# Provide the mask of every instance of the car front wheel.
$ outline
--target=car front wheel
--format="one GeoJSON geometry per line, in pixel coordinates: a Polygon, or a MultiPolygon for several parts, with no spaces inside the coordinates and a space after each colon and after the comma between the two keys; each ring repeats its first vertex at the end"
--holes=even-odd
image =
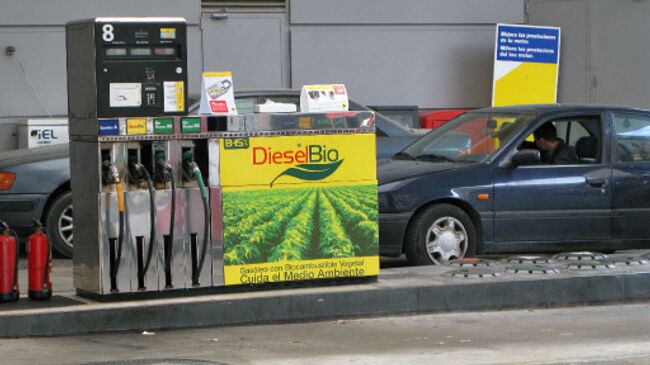
{"type": "Polygon", "coordinates": [[[471,257],[476,254],[477,238],[475,227],[470,217],[461,209],[451,204],[439,204],[430,207],[417,215],[409,226],[406,234],[405,251],[409,264],[414,265],[448,264],[450,260],[466,257],[471,257]]]}
{"type": "Polygon", "coordinates": [[[71,258],[73,254],[73,219],[72,196],[70,191],[61,194],[55,197],[46,213],[45,222],[50,240],[54,251],[67,258],[71,258]]]}

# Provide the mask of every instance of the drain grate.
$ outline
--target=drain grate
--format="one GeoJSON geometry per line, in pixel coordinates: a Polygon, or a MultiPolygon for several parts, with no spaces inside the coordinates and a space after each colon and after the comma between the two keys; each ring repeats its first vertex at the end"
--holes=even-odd
{"type": "Polygon", "coordinates": [[[619,264],[628,266],[647,265],[649,262],[648,258],[641,257],[637,256],[633,256],[629,255],[631,256],[625,256],[613,257],[609,260],[615,264],[619,264]]]}
{"type": "Polygon", "coordinates": [[[513,256],[506,259],[506,263],[511,264],[553,264],[558,262],[552,258],[544,256],[513,256]]]}
{"type": "Polygon", "coordinates": [[[514,264],[506,267],[506,272],[516,274],[558,274],[559,270],[558,269],[545,266],[537,264],[530,264],[526,263],[524,264],[514,264]]]}
{"type": "Polygon", "coordinates": [[[575,261],[567,263],[566,267],[570,269],[586,270],[609,269],[613,269],[617,267],[616,263],[609,260],[581,260],[579,261],[575,261]]]}
{"type": "Polygon", "coordinates": [[[489,267],[498,265],[497,261],[485,259],[469,258],[463,258],[459,259],[454,259],[449,261],[449,265],[458,267],[463,268],[472,268],[489,267]]]}
{"type": "Polygon", "coordinates": [[[453,270],[444,274],[445,277],[476,279],[485,278],[489,278],[502,277],[501,273],[491,270],[487,269],[475,268],[463,268],[459,269],[453,270]]]}
{"type": "Polygon", "coordinates": [[[557,254],[553,258],[560,261],[580,261],[587,260],[585,261],[603,260],[608,258],[608,256],[602,253],[586,251],[580,252],[569,252],[557,254]]]}

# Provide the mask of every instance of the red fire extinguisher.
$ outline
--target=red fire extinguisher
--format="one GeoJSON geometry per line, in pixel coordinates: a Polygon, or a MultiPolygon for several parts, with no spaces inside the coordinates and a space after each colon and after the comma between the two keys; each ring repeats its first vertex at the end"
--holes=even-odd
{"type": "Polygon", "coordinates": [[[46,232],[41,222],[37,220],[33,220],[35,224],[35,232],[28,237],[27,244],[28,266],[29,298],[33,300],[46,300],[52,297],[51,272],[51,267],[52,261],[51,250],[46,232]]]}
{"type": "Polygon", "coordinates": [[[16,233],[10,229],[6,222],[0,220],[0,302],[11,302],[19,300],[18,275],[18,256],[19,252],[17,244],[18,240],[16,233]]]}

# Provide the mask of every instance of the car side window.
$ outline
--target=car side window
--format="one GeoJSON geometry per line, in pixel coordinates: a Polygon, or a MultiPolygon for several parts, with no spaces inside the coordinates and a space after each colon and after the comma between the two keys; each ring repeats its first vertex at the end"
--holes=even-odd
{"type": "Polygon", "coordinates": [[[616,138],[617,142],[616,150],[617,162],[646,162],[650,161],[650,116],[630,113],[614,113],[616,138]]]}
{"type": "Polygon", "coordinates": [[[534,132],[535,138],[534,144],[528,139],[520,145],[519,149],[528,148],[539,149],[544,164],[559,165],[590,164],[599,163],[601,159],[601,137],[600,118],[596,117],[580,117],[578,118],[567,118],[559,119],[548,122],[541,126],[534,132]]]}

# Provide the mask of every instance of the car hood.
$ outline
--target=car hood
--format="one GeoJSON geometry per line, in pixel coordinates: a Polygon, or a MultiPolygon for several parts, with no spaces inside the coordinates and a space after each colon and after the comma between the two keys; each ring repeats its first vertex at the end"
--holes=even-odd
{"type": "Polygon", "coordinates": [[[443,171],[457,169],[467,166],[467,164],[444,162],[437,162],[419,161],[396,159],[386,159],[382,160],[378,160],[377,165],[378,183],[380,185],[406,179],[409,178],[428,174],[443,171]]]}
{"type": "Polygon", "coordinates": [[[4,168],[19,165],[35,162],[48,161],[64,158],[68,158],[69,154],[69,144],[59,144],[59,145],[19,149],[0,153],[0,168],[4,168]]]}

